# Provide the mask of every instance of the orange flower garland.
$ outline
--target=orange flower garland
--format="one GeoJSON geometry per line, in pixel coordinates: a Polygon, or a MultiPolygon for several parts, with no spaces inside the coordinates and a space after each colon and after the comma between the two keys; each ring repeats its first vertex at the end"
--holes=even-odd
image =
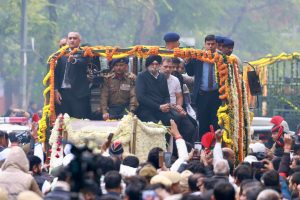
{"type": "MultiPolygon", "coordinates": [[[[118,52],[119,47],[100,46],[86,47],[82,47],[83,51],[82,56],[87,57],[103,56],[110,60],[114,58],[114,56],[135,56],[144,58],[150,55],[155,55],[159,54],[163,56],[166,55],[176,57],[180,57],[184,59],[191,59],[189,58],[197,59],[204,62],[211,63],[216,63],[217,69],[219,74],[220,82],[219,80],[220,87],[219,91],[220,95],[219,98],[225,101],[228,97],[228,93],[226,89],[226,82],[228,78],[228,63],[233,63],[227,56],[227,63],[224,63],[223,57],[218,53],[212,53],[211,51],[207,51],[196,49],[186,49],[174,48],[173,52],[167,53],[159,53],[161,49],[157,46],[152,46],[148,47],[146,46],[138,45],[133,47],[129,50],[124,52],[118,52]],[[105,50],[105,53],[95,52],[98,50],[105,50]]],[[[40,130],[40,141],[45,141],[45,132],[47,127],[45,127],[46,115],[50,117],[51,122],[55,122],[55,104],[54,81],[54,73],[56,65],[56,61],[62,56],[67,56],[67,57],[76,53],[81,49],[75,48],[70,52],[66,54],[66,49],[61,50],[54,54],[49,58],[50,70],[49,82],[50,90],[49,104],[46,104],[47,101],[45,101],[42,123],[44,124],[43,129],[40,130]]],[[[44,80],[45,84],[48,80],[44,80]]],[[[239,91],[241,89],[239,85],[239,91]]]]}

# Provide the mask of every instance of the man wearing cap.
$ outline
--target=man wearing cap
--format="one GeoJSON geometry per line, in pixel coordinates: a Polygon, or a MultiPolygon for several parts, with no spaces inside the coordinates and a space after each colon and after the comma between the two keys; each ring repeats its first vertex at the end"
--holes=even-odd
{"type": "Polygon", "coordinates": [[[217,52],[222,53],[223,51],[223,45],[225,37],[221,36],[215,36],[217,45],[216,50],[217,52]]]}
{"type": "Polygon", "coordinates": [[[232,54],[234,47],[234,41],[232,39],[228,38],[223,38],[223,44],[222,53],[228,56],[231,56],[236,58],[238,62],[239,67],[239,71],[242,72],[243,66],[242,62],[238,56],[234,54],[232,54]]]}
{"type": "Polygon", "coordinates": [[[119,119],[123,117],[126,113],[126,109],[131,112],[135,112],[137,105],[137,101],[135,91],[135,75],[127,73],[127,70],[129,61],[128,57],[123,57],[125,58],[113,59],[110,64],[113,72],[104,78],[104,81],[101,92],[101,110],[103,114],[103,120],[114,119],[119,119]]]}
{"type": "MultiPolygon", "coordinates": [[[[209,63],[203,62],[199,60],[194,59],[190,59],[185,66],[188,75],[195,77],[192,100],[195,104],[197,108],[197,116],[199,123],[199,138],[201,139],[202,135],[210,130],[210,124],[212,124],[215,130],[218,128],[217,117],[217,110],[221,104],[221,100],[219,99],[218,86],[215,75],[214,70],[215,70],[214,65],[209,63]]],[[[216,40],[214,35],[207,35],[205,38],[205,50],[214,53],[216,52],[216,40]]]]}
{"type": "Polygon", "coordinates": [[[171,50],[175,48],[178,48],[180,45],[179,41],[180,37],[179,34],[178,34],[174,32],[170,32],[166,34],[165,33],[163,40],[164,38],[166,49],[171,50]]]}
{"type": "MultiPolygon", "coordinates": [[[[68,113],[71,117],[80,118],[89,118],[91,109],[90,104],[90,89],[89,87],[90,81],[88,80],[87,73],[89,63],[92,62],[97,65],[99,65],[99,59],[93,58],[82,57],[78,54],[74,54],[69,56],[70,57],[63,56],[57,60],[57,64],[55,70],[55,100],[56,114],[64,113],[68,113]]],[[[78,32],[70,32],[67,38],[67,42],[70,51],[76,48],[80,48],[81,37],[78,32]]]]}
{"type": "Polygon", "coordinates": [[[139,118],[143,121],[151,121],[156,123],[161,120],[164,125],[170,125],[170,119],[174,119],[178,124],[180,120],[179,115],[171,111],[170,98],[168,87],[167,80],[164,74],[159,73],[159,69],[162,62],[162,57],[158,55],[150,56],[146,59],[146,70],[138,75],[136,83],[136,93],[139,105],[137,113],[139,118]]]}

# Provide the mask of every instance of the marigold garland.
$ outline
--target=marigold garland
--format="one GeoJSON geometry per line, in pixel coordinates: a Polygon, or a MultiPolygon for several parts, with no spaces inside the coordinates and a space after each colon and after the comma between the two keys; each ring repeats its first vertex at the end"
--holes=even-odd
{"type": "MultiPolygon", "coordinates": [[[[224,102],[222,107],[220,107],[218,111],[219,125],[223,124],[225,131],[223,138],[224,142],[232,147],[235,144],[233,134],[236,128],[232,128],[231,125],[234,120],[237,116],[233,114],[231,109],[235,106],[239,108],[238,122],[239,136],[243,137],[242,126],[242,120],[243,116],[242,111],[242,102],[241,95],[239,95],[238,105],[230,105],[230,94],[232,95],[235,93],[241,94],[241,87],[237,71],[235,68],[233,78],[238,90],[232,91],[235,89],[230,86],[228,81],[230,64],[234,66],[236,61],[230,57],[208,51],[190,48],[175,48],[172,53],[160,53],[160,50],[167,50],[164,48],[160,48],[157,46],[145,46],[139,45],[131,47],[128,51],[122,52],[118,52],[119,47],[101,46],[94,46],[90,47],[74,48],[71,52],[67,53],[68,46],[65,46],[49,57],[48,62],[50,65],[50,72],[44,77],[43,83],[45,86],[49,83],[49,87],[45,89],[43,94],[45,99],[42,118],[40,121],[40,128],[38,132],[40,142],[44,142],[46,138],[45,134],[47,127],[46,119],[49,117],[52,124],[55,120],[54,72],[57,60],[63,56],[69,56],[75,54],[80,50],[82,50],[82,56],[87,57],[91,57],[100,56],[105,57],[109,60],[127,56],[136,56],[144,59],[150,55],[156,55],[158,54],[164,57],[179,57],[185,59],[197,59],[204,62],[215,64],[215,71],[216,79],[220,86],[219,91],[220,95],[219,98],[224,102]],[[104,50],[104,53],[95,52],[98,50],[104,50]],[[50,93],[48,101],[47,99],[48,93],[50,93]],[[232,118],[229,116],[232,115],[232,118]]],[[[239,152],[239,161],[241,158],[240,154],[239,152]]]]}

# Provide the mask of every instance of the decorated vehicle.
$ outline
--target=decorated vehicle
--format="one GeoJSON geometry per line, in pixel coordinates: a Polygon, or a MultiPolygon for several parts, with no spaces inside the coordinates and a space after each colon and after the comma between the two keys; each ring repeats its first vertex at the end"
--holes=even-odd
{"type": "MultiPolygon", "coordinates": [[[[57,119],[55,113],[54,72],[57,62],[57,60],[63,56],[79,55],[85,57],[103,57],[110,61],[114,58],[131,57],[139,59],[145,58],[151,55],[159,55],[163,57],[179,57],[185,59],[197,59],[206,62],[215,64],[215,72],[216,79],[219,85],[219,98],[223,101],[218,111],[218,123],[225,131],[223,135],[223,140],[227,146],[233,149],[238,156],[238,160],[242,161],[247,152],[247,147],[250,141],[250,114],[247,99],[248,84],[242,79],[239,73],[238,60],[233,56],[228,56],[199,49],[185,48],[176,48],[173,50],[169,50],[155,46],[145,46],[139,45],[122,49],[118,47],[102,46],[87,46],[79,48],[74,48],[71,52],[68,46],[63,47],[49,57],[48,61],[50,69],[43,82],[46,87],[44,94],[45,100],[42,119],[40,121],[39,125],[38,138],[40,142],[46,142],[52,134],[46,133],[50,126],[54,125],[57,119]]],[[[51,142],[51,136],[50,138],[50,143],[52,146],[56,143],[51,142]]],[[[135,68],[132,72],[137,72],[135,68]]],[[[63,131],[62,127],[58,130],[63,131]]],[[[53,155],[59,158],[59,155],[53,155]]],[[[62,132],[60,138],[63,134],[62,132]]]]}

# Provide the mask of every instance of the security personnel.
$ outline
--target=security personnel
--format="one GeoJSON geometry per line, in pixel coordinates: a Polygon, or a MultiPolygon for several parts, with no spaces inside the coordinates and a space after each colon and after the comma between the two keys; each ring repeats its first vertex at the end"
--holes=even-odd
{"type": "Polygon", "coordinates": [[[136,75],[127,72],[129,60],[128,57],[123,57],[125,58],[113,59],[110,64],[112,72],[104,78],[104,82],[102,87],[101,96],[101,101],[100,105],[104,120],[113,119],[119,119],[123,117],[126,113],[126,109],[131,112],[135,112],[137,105],[137,101],[135,91],[135,83],[136,75]]]}
{"type": "Polygon", "coordinates": [[[216,41],[217,45],[216,50],[217,52],[222,54],[223,50],[223,45],[224,41],[226,38],[227,37],[219,36],[215,36],[216,41]]]}
{"type": "Polygon", "coordinates": [[[179,41],[180,37],[179,34],[172,32],[168,32],[170,33],[165,34],[163,40],[164,38],[166,49],[171,50],[175,49],[173,48],[178,48],[180,45],[179,41]]]}
{"type": "Polygon", "coordinates": [[[234,41],[232,39],[228,38],[224,38],[223,43],[223,52],[225,55],[235,57],[237,59],[239,68],[239,72],[242,73],[243,69],[243,64],[240,58],[236,55],[232,53],[234,49],[234,41]]]}

